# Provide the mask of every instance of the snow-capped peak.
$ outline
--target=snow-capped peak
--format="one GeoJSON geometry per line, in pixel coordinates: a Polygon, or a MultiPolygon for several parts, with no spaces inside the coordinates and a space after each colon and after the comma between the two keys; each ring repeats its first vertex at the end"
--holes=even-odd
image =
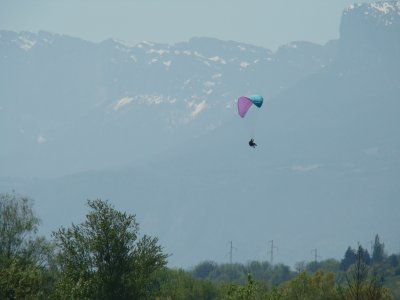
{"type": "Polygon", "coordinates": [[[348,7],[345,11],[345,15],[347,13],[351,13],[355,11],[362,11],[364,15],[368,15],[376,17],[383,15],[390,15],[388,14],[396,15],[400,15],[400,0],[394,0],[392,1],[381,1],[370,3],[363,3],[353,4],[348,7]]]}
{"type": "Polygon", "coordinates": [[[370,20],[374,22],[378,25],[382,25],[386,27],[394,25],[398,26],[400,23],[400,0],[394,0],[390,1],[380,1],[369,3],[362,3],[354,4],[348,7],[344,12],[344,17],[350,16],[357,16],[365,20],[370,20]]]}

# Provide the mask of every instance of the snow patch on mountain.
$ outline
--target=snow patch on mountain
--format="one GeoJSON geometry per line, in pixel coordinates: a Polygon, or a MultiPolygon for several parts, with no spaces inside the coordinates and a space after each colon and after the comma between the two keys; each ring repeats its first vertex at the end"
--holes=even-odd
{"type": "Polygon", "coordinates": [[[351,5],[344,10],[344,15],[353,14],[363,14],[366,18],[370,18],[381,19],[383,24],[387,26],[392,24],[392,22],[400,16],[400,0],[393,1],[382,1],[370,3],[360,3],[351,5]]]}
{"type": "Polygon", "coordinates": [[[113,109],[115,110],[119,110],[125,106],[129,105],[133,100],[133,98],[131,97],[125,97],[117,101],[117,103],[113,105],[113,109]]]}
{"type": "Polygon", "coordinates": [[[395,7],[392,5],[388,3],[384,3],[380,5],[377,3],[373,3],[369,5],[371,6],[370,7],[378,11],[379,12],[386,14],[390,13],[391,10],[395,10],[395,7]]]}
{"type": "Polygon", "coordinates": [[[37,144],[43,144],[47,142],[47,140],[44,136],[40,135],[37,137],[37,144]]]}
{"type": "Polygon", "coordinates": [[[147,94],[141,94],[143,95],[138,95],[133,97],[131,96],[127,96],[120,99],[113,104],[111,106],[112,110],[117,111],[124,109],[130,106],[134,103],[151,105],[166,104],[172,104],[176,103],[177,99],[177,98],[169,96],[159,95],[155,94],[151,95],[147,94]]]}
{"type": "Polygon", "coordinates": [[[207,81],[203,83],[204,87],[209,88],[213,87],[217,84],[216,83],[211,81],[207,81]]]}
{"type": "Polygon", "coordinates": [[[159,55],[161,56],[165,54],[169,54],[170,52],[169,50],[159,49],[158,50],[151,48],[153,49],[151,49],[147,51],[146,50],[146,54],[154,54],[154,53],[159,55]]]}
{"type": "Polygon", "coordinates": [[[202,54],[197,51],[195,51],[194,54],[194,56],[201,58],[205,59],[203,58],[205,58],[202,54]]]}
{"type": "Polygon", "coordinates": [[[218,56],[216,56],[208,58],[209,60],[217,63],[226,64],[226,60],[225,60],[222,58],[218,56]]]}
{"type": "Polygon", "coordinates": [[[293,43],[289,43],[285,45],[287,48],[291,48],[296,49],[298,47],[297,44],[293,43]]]}
{"type": "Polygon", "coordinates": [[[165,104],[172,104],[176,103],[177,99],[175,97],[160,95],[140,95],[134,98],[134,99],[141,103],[146,103],[150,105],[165,104]]]}
{"type": "Polygon", "coordinates": [[[250,64],[247,62],[241,62],[240,65],[241,68],[243,69],[247,68],[250,64]]]}
{"type": "Polygon", "coordinates": [[[197,103],[192,102],[190,106],[191,107],[195,108],[194,109],[190,114],[191,118],[194,118],[203,111],[206,107],[206,102],[204,99],[202,102],[195,104],[197,103]]]}
{"type": "Polygon", "coordinates": [[[122,44],[118,43],[116,43],[115,48],[116,49],[119,51],[127,53],[131,52],[131,48],[127,47],[122,44]]]}
{"type": "Polygon", "coordinates": [[[165,61],[162,63],[166,66],[166,70],[168,71],[172,63],[172,61],[170,60],[166,61],[165,61]]]}
{"type": "Polygon", "coordinates": [[[133,63],[137,63],[138,60],[137,60],[136,56],[132,55],[129,57],[135,62],[133,63]]]}
{"type": "Polygon", "coordinates": [[[29,51],[37,42],[37,41],[26,38],[28,37],[20,36],[18,39],[18,43],[21,49],[26,50],[24,51],[29,51]]]}

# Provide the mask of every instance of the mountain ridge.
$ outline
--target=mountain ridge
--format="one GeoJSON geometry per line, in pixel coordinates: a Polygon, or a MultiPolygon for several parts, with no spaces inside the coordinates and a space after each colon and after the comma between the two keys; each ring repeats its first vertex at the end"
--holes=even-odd
{"type": "MultiPolygon", "coordinates": [[[[125,147],[138,156],[146,156],[146,150],[136,146],[137,142],[129,142],[123,135],[152,146],[165,145],[164,151],[179,140],[197,136],[214,129],[233,116],[234,101],[239,93],[255,91],[263,92],[266,86],[271,86],[265,94],[266,100],[329,62],[329,54],[324,54],[323,47],[307,43],[300,44],[299,48],[285,47],[278,51],[275,59],[268,50],[233,42],[222,42],[215,39],[195,38],[186,43],[180,43],[173,45],[139,44],[129,49],[110,40],[96,44],[77,39],[44,33],[35,35],[45,42],[36,41],[30,33],[19,42],[21,37],[17,34],[8,32],[8,34],[0,33],[1,54],[0,66],[2,110],[7,122],[8,130],[2,133],[7,139],[6,144],[18,144],[20,148],[37,148],[35,156],[43,156],[28,169],[34,158],[29,156],[19,169],[21,158],[15,158],[0,175],[34,175],[45,176],[60,175],[89,168],[103,167],[101,157],[93,158],[84,153],[84,149],[74,149],[69,146],[73,143],[88,147],[107,148],[108,153],[113,151],[102,139],[124,141],[125,147]],[[84,155],[88,164],[82,169],[72,167],[76,150],[84,155]],[[44,168],[47,159],[56,155],[62,158],[52,162],[59,165],[59,170],[44,168]],[[140,131],[141,126],[155,128],[151,140],[140,131]],[[199,52],[196,45],[202,42],[211,44],[207,53],[199,52]],[[313,55],[309,58],[301,52],[312,51],[313,55]],[[219,49],[226,49],[226,54],[218,54],[219,49]],[[89,145],[86,141],[89,136],[92,141],[89,145]],[[152,140],[160,140],[156,145],[152,140]],[[200,123],[198,117],[204,118],[200,123]],[[143,118],[144,113],[149,119],[143,118]]],[[[127,152],[117,154],[121,159],[113,162],[119,164],[130,161],[131,155],[127,152]]],[[[15,146],[3,150],[1,157],[12,157],[15,146]]]]}

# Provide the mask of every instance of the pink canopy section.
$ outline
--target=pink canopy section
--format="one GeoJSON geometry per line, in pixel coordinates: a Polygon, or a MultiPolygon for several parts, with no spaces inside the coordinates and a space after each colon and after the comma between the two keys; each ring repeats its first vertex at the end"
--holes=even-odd
{"type": "Polygon", "coordinates": [[[244,117],[251,106],[252,105],[252,101],[248,98],[243,96],[241,98],[240,96],[237,103],[238,107],[238,111],[239,115],[243,118],[244,117]]]}

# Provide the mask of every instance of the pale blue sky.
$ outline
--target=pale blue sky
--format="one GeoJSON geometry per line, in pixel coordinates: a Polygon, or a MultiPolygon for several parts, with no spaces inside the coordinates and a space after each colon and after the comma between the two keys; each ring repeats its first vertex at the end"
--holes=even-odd
{"type": "Polygon", "coordinates": [[[324,44],[329,40],[338,37],[340,20],[343,9],[354,2],[369,2],[371,1],[343,0],[16,0],[0,0],[0,29],[20,31],[25,30],[36,32],[42,30],[75,36],[97,42],[111,37],[135,44],[144,40],[162,43],[173,43],[187,40],[195,36],[205,36],[248,43],[268,48],[274,50],[279,46],[292,41],[303,40],[324,44]]]}

